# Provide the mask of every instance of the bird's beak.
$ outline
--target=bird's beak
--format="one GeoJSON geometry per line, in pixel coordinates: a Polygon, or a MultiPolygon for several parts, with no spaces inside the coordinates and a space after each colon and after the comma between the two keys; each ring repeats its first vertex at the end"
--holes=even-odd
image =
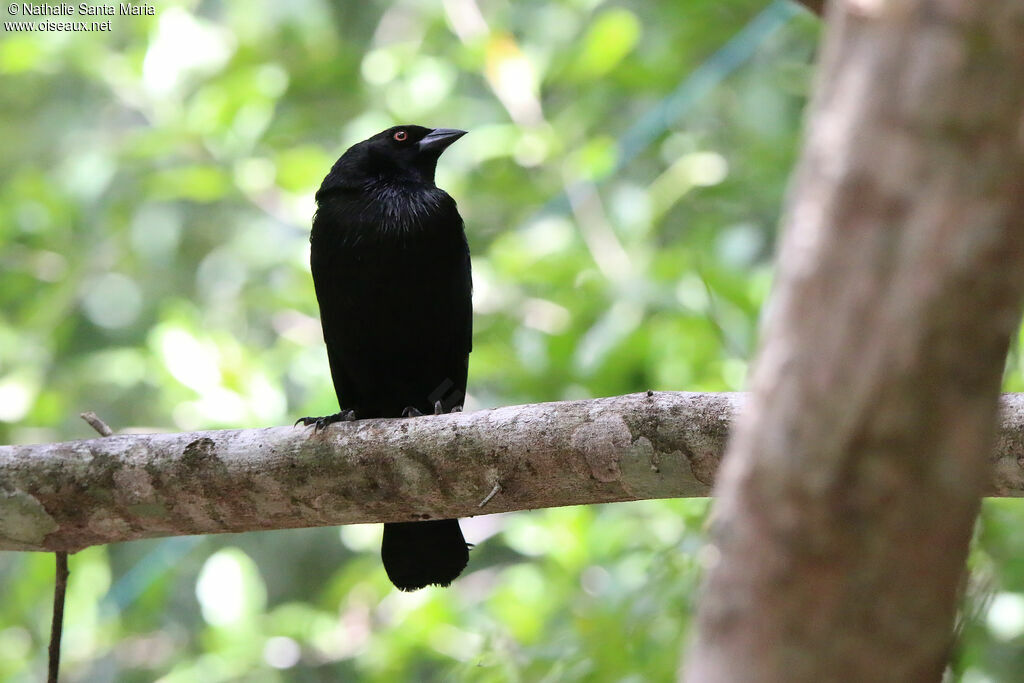
{"type": "Polygon", "coordinates": [[[428,133],[418,144],[420,152],[435,152],[439,154],[461,137],[466,134],[467,131],[457,129],[437,128],[428,133]]]}

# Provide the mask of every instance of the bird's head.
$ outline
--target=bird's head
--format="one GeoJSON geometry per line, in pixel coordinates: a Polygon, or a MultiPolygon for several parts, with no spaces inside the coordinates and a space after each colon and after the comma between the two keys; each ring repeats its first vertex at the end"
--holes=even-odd
{"type": "Polygon", "coordinates": [[[326,178],[318,193],[337,187],[358,187],[370,181],[381,180],[392,180],[400,182],[419,182],[433,186],[436,164],[442,152],[467,132],[462,130],[442,128],[432,129],[416,125],[400,125],[388,129],[350,147],[336,163],[326,178]]]}

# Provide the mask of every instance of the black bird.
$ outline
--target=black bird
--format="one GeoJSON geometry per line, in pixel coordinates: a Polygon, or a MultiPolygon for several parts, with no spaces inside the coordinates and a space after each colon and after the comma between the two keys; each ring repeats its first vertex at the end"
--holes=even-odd
{"type": "MultiPolygon", "coordinates": [[[[441,152],[466,133],[461,130],[405,125],[393,127],[352,146],[335,163],[316,194],[317,206],[311,232],[311,267],[333,381],[341,411],[321,418],[304,417],[298,421],[321,430],[333,422],[365,418],[404,417],[461,410],[466,390],[468,362],[472,341],[471,266],[464,225],[453,198],[434,184],[435,167],[441,152]]],[[[448,586],[468,564],[468,548],[456,519],[384,524],[382,560],[391,582],[407,592],[432,585],[448,586]]]]}

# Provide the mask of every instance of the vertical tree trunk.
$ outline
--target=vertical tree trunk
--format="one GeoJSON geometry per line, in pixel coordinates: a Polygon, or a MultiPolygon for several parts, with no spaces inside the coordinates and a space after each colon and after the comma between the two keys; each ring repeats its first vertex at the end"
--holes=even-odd
{"type": "Polygon", "coordinates": [[[803,156],[791,190],[775,290],[753,379],[754,397],[738,425],[718,483],[696,638],[686,665],[686,677],[694,682],[781,681],[938,681],[947,657],[958,586],[983,484],[981,465],[992,445],[999,385],[1009,340],[1018,323],[1024,271],[1024,3],[1019,0],[837,0],[829,9],[827,32],[803,156]]]}

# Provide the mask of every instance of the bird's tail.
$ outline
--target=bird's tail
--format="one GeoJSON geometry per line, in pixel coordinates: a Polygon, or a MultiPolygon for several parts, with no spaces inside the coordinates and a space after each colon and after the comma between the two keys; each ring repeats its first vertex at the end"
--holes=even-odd
{"type": "Polygon", "coordinates": [[[462,571],[468,563],[468,549],[457,519],[447,519],[417,522],[385,523],[381,553],[384,566],[390,581],[402,591],[414,591],[429,585],[448,586],[462,571]]]}

